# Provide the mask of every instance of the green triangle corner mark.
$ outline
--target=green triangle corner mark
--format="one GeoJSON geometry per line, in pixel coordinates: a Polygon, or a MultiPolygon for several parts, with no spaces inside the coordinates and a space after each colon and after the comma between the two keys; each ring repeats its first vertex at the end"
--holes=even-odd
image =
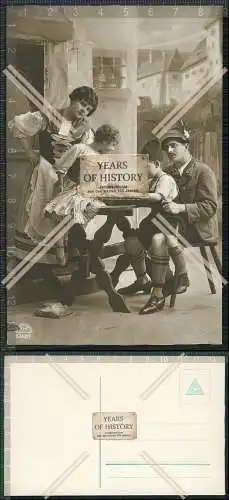
{"type": "Polygon", "coordinates": [[[190,396],[199,395],[204,395],[204,392],[197,379],[195,378],[194,378],[186,393],[186,395],[190,396]]]}

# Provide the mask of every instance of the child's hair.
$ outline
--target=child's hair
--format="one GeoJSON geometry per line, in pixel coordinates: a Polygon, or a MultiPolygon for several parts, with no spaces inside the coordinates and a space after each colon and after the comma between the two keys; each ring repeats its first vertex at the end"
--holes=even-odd
{"type": "Polygon", "coordinates": [[[120,141],[120,134],[118,129],[111,125],[105,124],[104,124],[96,130],[95,135],[95,142],[100,143],[105,143],[107,144],[114,143],[118,145],[120,141]]]}
{"type": "Polygon", "coordinates": [[[154,137],[146,143],[143,147],[141,154],[146,155],[148,155],[148,160],[154,162],[163,160],[162,159],[162,151],[161,147],[160,142],[156,137],[154,137]]]}

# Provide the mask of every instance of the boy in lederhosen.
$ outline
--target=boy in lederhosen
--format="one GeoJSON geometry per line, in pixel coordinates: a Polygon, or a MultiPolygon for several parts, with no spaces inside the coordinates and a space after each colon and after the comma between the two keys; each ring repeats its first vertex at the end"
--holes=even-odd
{"type": "MultiPolygon", "coordinates": [[[[142,153],[148,156],[149,180],[149,196],[152,200],[152,208],[150,213],[146,218],[142,220],[137,231],[131,231],[125,241],[125,249],[137,278],[135,282],[129,286],[118,290],[124,295],[131,295],[141,291],[149,294],[151,289],[151,300],[150,313],[159,311],[163,309],[165,302],[165,286],[166,276],[168,272],[169,260],[171,256],[174,263],[177,274],[187,274],[186,264],[184,257],[183,249],[178,246],[177,237],[173,234],[168,234],[168,228],[166,231],[166,242],[168,249],[167,255],[161,256],[156,248],[161,247],[161,240],[165,238],[165,233],[162,232],[161,221],[158,228],[157,214],[161,214],[171,226],[173,228],[177,228],[177,218],[167,214],[163,211],[162,203],[166,201],[175,201],[178,196],[178,187],[173,177],[164,172],[161,167],[162,152],[159,140],[153,137],[144,147],[142,153]],[[151,262],[151,278],[148,276],[146,266],[146,250],[151,262]]],[[[140,314],[147,314],[147,311],[140,311],[140,314]]]]}

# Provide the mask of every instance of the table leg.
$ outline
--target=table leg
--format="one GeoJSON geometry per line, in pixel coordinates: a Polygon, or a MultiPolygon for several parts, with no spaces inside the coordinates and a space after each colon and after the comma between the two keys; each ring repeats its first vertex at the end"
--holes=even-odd
{"type": "Polygon", "coordinates": [[[115,266],[111,273],[110,274],[112,281],[114,287],[116,287],[119,281],[119,279],[122,273],[129,267],[130,263],[130,259],[126,252],[123,254],[119,255],[116,261],[115,266]]]}
{"type": "MultiPolygon", "coordinates": [[[[122,254],[117,258],[114,269],[111,273],[111,278],[114,286],[116,286],[122,273],[128,268],[130,264],[130,260],[129,256],[125,253],[126,254],[122,254]]],[[[119,230],[122,232],[124,240],[128,237],[129,234],[133,231],[130,224],[129,220],[125,217],[124,216],[116,219],[116,224],[119,230]]]]}
{"type": "Polygon", "coordinates": [[[106,271],[105,266],[99,254],[100,254],[105,243],[109,241],[113,229],[115,225],[122,224],[121,219],[114,215],[112,215],[107,217],[107,219],[103,226],[96,231],[94,238],[90,243],[89,249],[91,261],[91,270],[95,273],[97,282],[100,288],[104,290],[107,293],[110,306],[114,312],[123,312],[128,313],[129,311],[121,295],[117,293],[114,287],[110,274],[106,271]]]}
{"type": "MultiPolygon", "coordinates": [[[[87,240],[86,233],[82,226],[76,224],[71,230],[71,237],[80,253],[80,255],[88,253],[90,266],[90,270],[95,273],[97,282],[101,289],[102,289],[107,293],[108,297],[109,303],[113,311],[118,312],[129,312],[129,311],[121,295],[117,293],[113,286],[111,278],[109,274],[106,270],[102,260],[99,256],[99,253],[104,243],[110,236],[114,225],[113,221],[109,220],[96,233],[96,237],[91,241],[87,240]]],[[[74,289],[76,280],[83,278],[82,271],[77,273],[72,272],[70,287],[69,300],[73,301],[74,295],[74,289]]]]}
{"type": "Polygon", "coordinates": [[[109,241],[114,227],[116,224],[116,218],[113,216],[108,216],[106,221],[96,232],[94,236],[93,243],[93,247],[97,254],[98,255],[100,254],[105,243],[109,241]]]}
{"type": "Polygon", "coordinates": [[[104,290],[107,293],[110,306],[114,312],[118,312],[129,313],[129,309],[127,307],[123,298],[114,288],[110,274],[106,271],[105,266],[101,258],[98,256],[93,247],[93,242],[89,242],[91,243],[90,255],[91,261],[91,270],[95,273],[97,282],[100,288],[104,290]]]}

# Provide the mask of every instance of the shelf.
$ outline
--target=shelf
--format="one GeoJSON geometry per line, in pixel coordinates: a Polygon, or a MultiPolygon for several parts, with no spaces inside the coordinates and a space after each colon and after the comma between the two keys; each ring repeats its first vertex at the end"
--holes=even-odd
{"type": "Polygon", "coordinates": [[[111,89],[101,89],[97,90],[98,97],[101,99],[105,99],[122,100],[127,100],[131,97],[132,93],[130,89],[127,88],[123,89],[114,88],[116,89],[109,88],[111,89]]]}

